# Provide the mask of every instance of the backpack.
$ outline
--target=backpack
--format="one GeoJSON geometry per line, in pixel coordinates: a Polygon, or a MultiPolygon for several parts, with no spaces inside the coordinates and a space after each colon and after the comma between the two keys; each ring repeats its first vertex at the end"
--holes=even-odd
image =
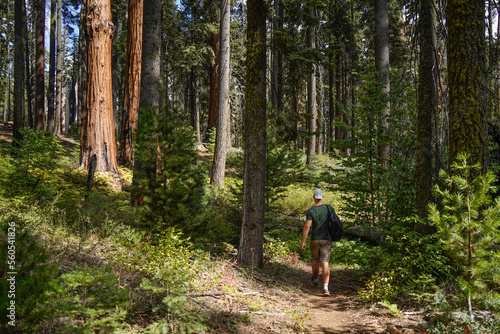
{"type": "Polygon", "coordinates": [[[342,223],[332,207],[328,204],[327,207],[329,212],[328,221],[328,225],[329,237],[331,241],[338,241],[342,238],[343,234],[343,227],[342,223]]]}

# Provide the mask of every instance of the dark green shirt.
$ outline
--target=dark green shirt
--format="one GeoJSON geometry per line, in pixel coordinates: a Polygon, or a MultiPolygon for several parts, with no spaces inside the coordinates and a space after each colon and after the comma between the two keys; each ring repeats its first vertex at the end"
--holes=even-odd
{"type": "Polygon", "coordinates": [[[328,232],[328,210],[325,204],[323,204],[318,206],[314,206],[307,210],[306,218],[307,222],[309,220],[313,221],[311,226],[310,231],[311,240],[328,240],[329,235],[328,232]]]}

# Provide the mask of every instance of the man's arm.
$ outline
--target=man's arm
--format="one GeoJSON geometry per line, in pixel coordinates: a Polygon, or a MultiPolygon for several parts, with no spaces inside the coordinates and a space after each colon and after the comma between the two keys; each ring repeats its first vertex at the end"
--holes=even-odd
{"type": "Polygon", "coordinates": [[[303,230],[302,244],[301,249],[302,247],[302,251],[305,251],[306,245],[306,241],[312,222],[312,220],[307,220],[305,223],[303,230]]]}

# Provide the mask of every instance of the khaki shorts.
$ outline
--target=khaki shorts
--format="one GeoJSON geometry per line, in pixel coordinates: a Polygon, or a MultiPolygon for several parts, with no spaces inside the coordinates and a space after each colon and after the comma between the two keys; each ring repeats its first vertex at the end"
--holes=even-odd
{"type": "Polygon", "coordinates": [[[322,262],[329,262],[331,253],[331,242],[327,240],[311,240],[310,247],[311,254],[313,259],[318,260],[322,262]]]}

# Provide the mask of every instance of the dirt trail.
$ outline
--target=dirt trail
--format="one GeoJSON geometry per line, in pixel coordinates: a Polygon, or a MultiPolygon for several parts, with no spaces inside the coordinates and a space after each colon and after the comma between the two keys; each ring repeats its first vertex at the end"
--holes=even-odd
{"type": "Polygon", "coordinates": [[[388,333],[395,334],[418,333],[425,333],[424,329],[418,325],[423,320],[410,312],[403,312],[398,316],[391,316],[389,310],[380,305],[370,305],[362,302],[357,293],[357,284],[345,276],[335,277],[334,268],[329,287],[331,296],[323,296],[321,283],[315,288],[310,281],[311,275],[310,266],[305,265],[300,267],[303,271],[302,283],[305,294],[304,303],[310,308],[309,313],[310,319],[305,323],[308,333],[324,333],[329,334],[352,333],[388,333]]]}

